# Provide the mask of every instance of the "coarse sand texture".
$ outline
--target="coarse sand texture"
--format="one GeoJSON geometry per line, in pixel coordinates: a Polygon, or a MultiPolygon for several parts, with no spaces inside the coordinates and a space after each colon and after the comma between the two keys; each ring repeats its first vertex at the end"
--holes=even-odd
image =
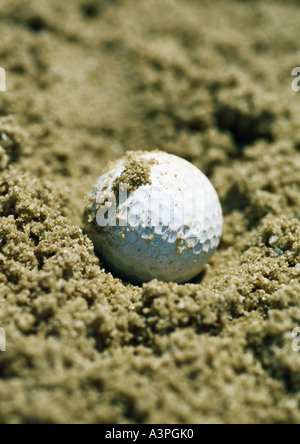
{"type": "MultiPolygon", "coordinates": [[[[292,71],[299,63],[300,3],[295,0],[204,1],[194,0],[1,0],[0,5],[0,66],[6,69],[7,92],[0,92],[0,328],[6,331],[6,352],[0,352],[0,423],[130,423],[223,423],[298,424],[300,420],[300,357],[292,331],[300,326],[300,92],[292,91],[292,71]],[[108,166],[129,152],[160,150],[187,160],[205,174],[218,194],[223,212],[222,243],[194,281],[182,284],[155,280],[137,285],[118,277],[98,257],[84,221],[85,199],[108,166]]],[[[114,191],[125,178],[133,190],[151,182],[151,166],[134,162],[114,184],[114,191]]]]}

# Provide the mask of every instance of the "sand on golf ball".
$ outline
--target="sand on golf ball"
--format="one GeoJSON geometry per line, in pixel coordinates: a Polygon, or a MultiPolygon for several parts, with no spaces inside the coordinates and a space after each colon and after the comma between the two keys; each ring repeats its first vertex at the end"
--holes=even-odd
{"type": "Polygon", "coordinates": [[[184,283],[197,276],[218,247],[222,233],[222,210],[217,193],[208,179],[199,169],[182,158],[159,151],[151,152],[130,152],[120,160],[110,164],[99,179],[88,200],[85,212],[85,223],[87,233],[94,243],[96,253],[109,269],[124,278],[136,283],[146,282],[154,279],[184,283]]]}

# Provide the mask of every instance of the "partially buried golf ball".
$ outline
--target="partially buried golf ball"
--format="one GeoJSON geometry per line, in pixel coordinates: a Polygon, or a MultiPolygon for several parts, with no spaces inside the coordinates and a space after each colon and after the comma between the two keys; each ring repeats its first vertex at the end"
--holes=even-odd
{"type": "Polygon", "coordinates": [[[212,256],[219,244],[222,232],[222,210],[217,193],[208,179],[199,169],[182,158],[159,151],[151,152],[131,152],[118,161],[110,165],[100,178],[93,190],[85,211],[86,232],[92,240],[100,258],[113,272],[135,283],[147,282],[153,279],[183,283],[189,281],[200,273],[208,259],[212,256]]]}

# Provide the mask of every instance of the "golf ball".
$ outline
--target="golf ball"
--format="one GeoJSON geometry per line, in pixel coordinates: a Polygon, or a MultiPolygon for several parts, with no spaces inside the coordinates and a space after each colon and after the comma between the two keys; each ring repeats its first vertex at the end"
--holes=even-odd
{"type": "Polygon", "coordinates": [[[92,240],[100,258],[113,272],[135,283],[147,282],[153,279],[183,283],[189,281],[200,273],[208,259],[212,256],[219,244],[222,232],[222,210],[217,193],[208,179],[198,168],[182,158],[159,151],[151,152],[130,152],[124,157],[107,168],[94,188],[86,206],[85,215],[86,232],[92,240]]]}

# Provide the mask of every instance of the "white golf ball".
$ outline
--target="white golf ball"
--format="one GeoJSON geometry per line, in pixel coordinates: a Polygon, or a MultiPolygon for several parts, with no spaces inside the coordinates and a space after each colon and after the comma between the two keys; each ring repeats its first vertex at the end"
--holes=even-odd
{"type": "Polygon", "coordinates": [[[131,152],[115,163],[102,175],[94,188],[86,210],[86,230],[91,239],[100,258],[113,272],[135,283],[147,282],[153,279],[183,283],[190,280],[199,274],[220,243],[222,232],[222,210],[217,193],[208,179],[199,169],[182,158],[159,151],[152,152],[131,152]]]}

